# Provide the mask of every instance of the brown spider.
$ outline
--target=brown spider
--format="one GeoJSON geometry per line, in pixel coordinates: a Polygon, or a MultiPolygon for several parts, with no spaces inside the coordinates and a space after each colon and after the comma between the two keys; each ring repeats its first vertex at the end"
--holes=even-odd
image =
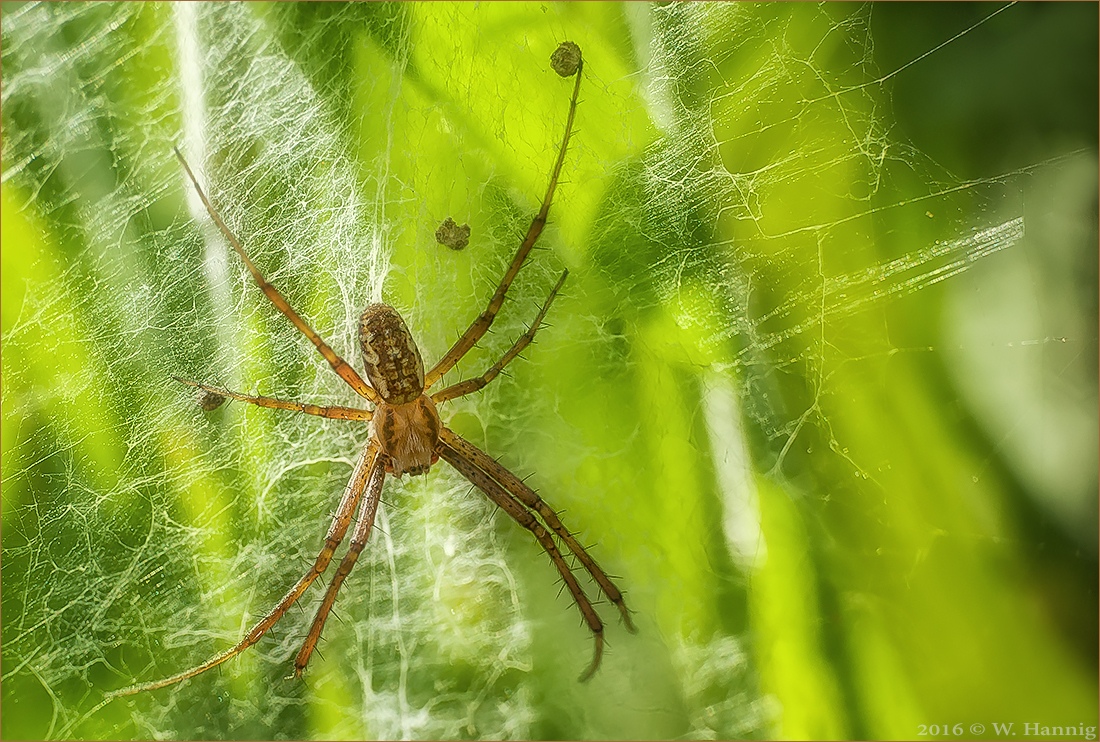
{"type": "Polygon", "coordinates": [[[437,364],[425,373],[421,355],[400,315],[387,304],[370,304],[360,316],[358,335],[369,385],[345,360],[338,356],[289,305],[281,293],[266,281],[208,199],[178,148],[175,152],[210,216],[271,302],[307,337],[344,381],[375,406],[371,409],[319,405],[248,395],[183,379],[176,380],[201,390],[205,399],[230,398],[265,407],[336,419],[369,422],[369,440],[356,463],[320,551],[312,567],[239,643],[197,666],[171,677],[115,691],[112,697],[161,688],[195,676],[230,659],[259,641],[327,568],[359,508],[359,516],[350,545],[326,591],[304,643],[295,660],[295,676],[300,676],[316,645],[339,590],[367,542],[373,524],[386,472],[395,476],[424,474],[442,457],[536,538],[559,572],[595,639],[594,658],[580,680],[590,679],[600,664],[603,646],[603,623],[559,550],[554,535],[575,555],[606,597],[617,606],[629,631],[635,630],[621,593],[550,508],[530,487],[488,455],[443,425],[436,405],[479,391],[529,345],[569,272],[563,272],[530,327],[495,364],[479,377],[467,379],[429,395],[427,391],[479,341],[494,321],[507,292],[544,227],[571,134],[580,84],[581,63],[578,58],[565,132],[542,205],[485,311],[477,318],[437,364]]]}

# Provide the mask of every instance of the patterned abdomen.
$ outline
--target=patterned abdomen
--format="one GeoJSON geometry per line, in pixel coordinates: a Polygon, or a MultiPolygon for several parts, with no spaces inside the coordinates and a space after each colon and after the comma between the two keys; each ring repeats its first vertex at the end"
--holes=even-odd
{"type": "Polygon", "coordinates": [[[424,390],[424,371],[422,358],[402,318],[393,308],[385,304],[377,303],[368,306],[362,313],[359,323],[359,341],[369,382],[387,403],[395,405],[414,401],[422,395],[424,390]]]}

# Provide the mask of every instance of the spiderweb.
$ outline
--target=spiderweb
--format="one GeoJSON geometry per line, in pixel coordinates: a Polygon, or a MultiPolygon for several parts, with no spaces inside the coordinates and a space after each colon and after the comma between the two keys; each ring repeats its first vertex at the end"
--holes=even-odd
{"type": "MultiPolygon", "coordinates": [[[[841,499],[854,524],[875,526],[853,553],[887,544],[891,473],[912,465],[902,448],[870,449],[849,406],[859,384],[904,395],[915,367],[903,359],[935,351],[966,367],[979,330],[961,321],[950,349],[917,318],[942,306],[973,318],[972,293],[944,294],[963,272],[1019,251],[1026,229],[1015,174],[968,183],[940,169],[890,128],[888,74],[874,68],[867,9],[688,4],[667,7],[184,4],[30,4],[5,11],[3,35],[3,171],[5,223],[4,345],[3,684],[6,727],[15,737],[306,738],[746,737],[800,729],[813,736],[867,728],[822,719],[799,728],[774,664],[755,655],[778,623],[762,596],[784,579],[779,551],[795,527],[760,509],[770,487],[822,509],[841,499]],[[305,682],[285,678],[320,592],[315,588],[261,643],[219,670],[162,691],[101,703],[104,691],[177,673],[234,643],[313,560],[366,428],[230,404],[205,415],[172,375],[318,404],[355,404],[355,397],[260,294],[188,190],[171,150],[178,144],[265,275],[342,357],[356,359],[355,322],[365,303],[384,300],[402,312],[430,363],[483,307],[540,199],[565,119],[570,84],[549,71],[548,55],[563,38],[580,43],[587,59],[576,132],[548,229],[490,335],[448,380],[479,373],[520,335],[564,266],[572,273],[547,327],[508,377],[449,407],[444,420],[534,483],[626,588],[642,632],[630,638],[603,605],[611,646],[594,681],[577,685],[591,642],[537,545],[443,464],[426,477],[388,481],[376,531],[341,595],[305,682]],[[473,226],[471,246],[456,253],[434,244],[435,227],[448,215],[473,226]]],[[[1009,331],[999,344],[1066,345],[1067,336],[1031,327],[1009,331]]],[[[1067,523],[1089,511],[1055,492],[1067,523]]],[[[822,656],[798,670],[822,678],[822,656]]],[[[993,420],[994,437],[1016,423],[993,420]]]]}

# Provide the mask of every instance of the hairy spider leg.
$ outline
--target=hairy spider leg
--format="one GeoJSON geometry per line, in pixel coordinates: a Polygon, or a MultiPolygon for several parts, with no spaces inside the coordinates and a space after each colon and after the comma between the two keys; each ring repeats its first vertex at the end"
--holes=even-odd
{"type": "Polygon", "coordinates": [[[176,381],[205,391],[214,394],[266,408],[294,411],[325,418],[358,421],[370,421],[373,414],[370,410],[337,406],[323,406],[307,403],[283,400],[261,396],[255,396],[242,394],[220,387],[200,383],[178,377],[171,377],[176,381]]]}
{"type": "Polygon", "coordinates": [[[250,259],[240,242],[224,222],[206,195],[189,165],[177,146],[174,151],[211,218],[242,260],[259,287],[277,309],[289,319],[301,333],[309,339],[339,376],[360,395],[377,404],[381,398],[359,375],[354,368],[335,352],[296,312],[277,289],[267,281],[250,259]]]}
{"type": "Polygon", "coordinates": [[[465,380],[446,388],[431,396],[432,401],[438,404],[453,399],[468,395],[481,389],[489,383],[516,357],[533,341],[535,335],[540,327],[549,308],[568,276],[568,271],[564,271],[536,316],[534,321],[527,331],[520,337],[506,353],[481,376],[465,380]]]}
{"type": "Polygon", "coordinates": [[[327,568],[335,551],[342,542],[369,479],[377,469],[380,458],[378,444],[372,439],[362,452],[356,463],[351,477],[335,513],[322,548],[310,570],[289,590],[279,603],[260,620],[239,643],[199,665],[176,675],[160,680],[125,688],[108,694],[109,698],[158,689],[186,680],[215,667],[238,655],[261,639],[327,568]]]}
{"type": "Polygon", "coordinates": [[[295,660],[294,677],[300,677],[316,646],[340,588],[366,545],[370,535],[379,503],[385,477],[385,470],[380,459],[371,475],[348,551],[343,557],[318,609],[305,641],[295,660]]]}
{"type": "Polygon", "coordinates": [[[539,211],[533,220],[516,254],[483,313],[477,317],[465,332],[425,376],[425,390],[429,389],[467,353],[484,335],[493,323],[503,303],[506,294],[546,224],[547,216],[558,182],[573,127],[582,73],[583,62],[579,62],[576,72],[576,79],[569,107],[565,131],[556,161],[551,173],[550,181],[539,211]]]}
{"type": "Polygon", "coordinates": [[[556,512],[548,505],[522,480],[486,453],[445,426],[440,433],[441,440],[494,479],[513,496],[527,507],[536,511],[546,524],[565,544],[578,559],[610,601],[616,605],[628,630],[637,633],[621,592],[561,521],[556,512]]]}
{"type": "Polygon", "coordinates": [[[594,655],[591,664],[581,676],[580,681],[585,682],[594,675],[601,661],[604,641],[602,622],[549,533],[529,510],[507,492],[503,486],[441,437],[437,449],[441,458],[445,460],[517,522],[532,533],[549,556],[563,579],[594,638],[594,655]]]}

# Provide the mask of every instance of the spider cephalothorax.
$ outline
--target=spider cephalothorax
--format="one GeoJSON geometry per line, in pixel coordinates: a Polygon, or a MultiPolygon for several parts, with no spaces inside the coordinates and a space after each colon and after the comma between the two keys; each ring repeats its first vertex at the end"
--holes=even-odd
{"type": "Polygon", "coordinates": [[[423,394],[412,402],[401,405],[380,404],[375,410],[370,429],[379,442],[383,452],[388,458],[385,462],[386,471],[399,478],[404,472],[414,476],[427,473],[430,467],[438,461],[439,455],[436,450],[442,425],[435,405],[429,396],[423,394]]]}
{"type": "Polygon", "coordinates": [[[505,295],[544,228],[570,137],[580,84],[582,63],[579,46],[566,41],[555,54],[554,69],[563,76],[576,75],[564,135],[541,207],[486,308],[439,361],[425,373],[421,354],[400,315],[386,304],[371,304],[361,315],[358,332],[368,383],[297,314],[280,292],[266,280],[210,202],[180,152],[176,152],[207,211],[269,300],[308,338],[334,370],[357,393],[374,405],[373,409],[321,405],[249,395],[182,379],[177,380],[206,392],[211,405],[225,397],[268,408],[288,410],[331,419],[371,422],[369,439],[356,462],[321,549],[312,567],[239,643],[201,664],[169,678],[117,691],[116,696],[159,688],[190,678],[232,658],[260,640],[328,567],[354,519],[356,522],[350,545],[327,589],[294,665],[299,675],[309,661],[340,588],[366,544],[372,528],[386,474],[424,474],[441,457],[535,537],[555,566],[593,635],[595,644],[593,660],[582,679],[590,677],[599,665],[603,647],[603,623],[563,555],[562,543],[619,611],[628,629],[634,629],[620,590],[534,490],[490,456],[442,424],[436,406],[482,389],[531,343],[568,273],[564,271],[528,329],[498,361],[481,374],[430,393],[430,389],[470,351],[490,328],[505,299],[505,295]]]}

